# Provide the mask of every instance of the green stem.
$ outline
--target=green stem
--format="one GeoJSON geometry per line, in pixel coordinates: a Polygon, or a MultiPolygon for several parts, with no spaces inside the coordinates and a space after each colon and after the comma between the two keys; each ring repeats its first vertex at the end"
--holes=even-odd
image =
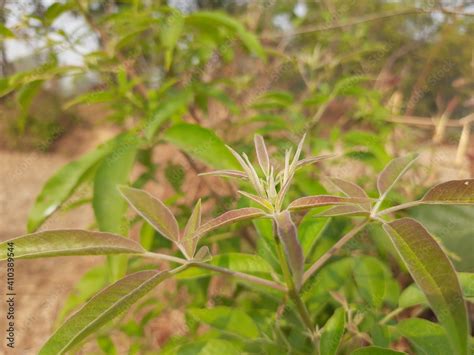
{"type": "Polygon", "coordinates": [[[379,323],[379,324],[383,325],[385,324],[394,317],[396,316],[404,310],[404,308],[396,308],[396,309],[386,315],[379,323]]]}

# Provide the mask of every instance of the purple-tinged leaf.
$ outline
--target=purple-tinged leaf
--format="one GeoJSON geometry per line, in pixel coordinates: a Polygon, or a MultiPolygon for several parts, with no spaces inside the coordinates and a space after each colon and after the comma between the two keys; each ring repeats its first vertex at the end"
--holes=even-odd
{"type": "Polygon", "coordinates": [[[331,158],[335,156],[334,154],[327,154],[329,155],[324,155],[313,157],[309,157],[301,160],[297,162],[296,167],[298,169],[306,166],[312,164],[331,158]]]}
{"type": "Polygon", "coordinates": [[[263,207],[267,209],[268,211],[272,211],[273,210],[273,206],[272,205],[269,201],[262,197],[243,191],[238,190],[240,191],[237,192],[244,196],[259,204],[263,207]]]}
{"type": "Polygon", "coordinates": [[[463,180],[454,180],[439,184],[435,186],[427,192],[423,198],[421,199],[422,203],[431,204],[474,204],[474,179],[465,179],[463,180]]]}
{"type": "Polygon", "coordinates": [[[368,213],[370,212],[357,205],[339,205],[337,206],[331,207],[331,208],[327,210],[315,215],[315,217],[325,217],[346,216],[362,216],[370,214],[368,213]]]}
{"type": "Polygon", "coordinates": [[[392,188],[397,182],[411,166],[418,156],[414,154],[410,154],[405,156],[394,159],[389,163],[379,175],[377,181],[377,186],[380,196],[385,196],[392,188]]]}
{"type": "Polygon", "coordinates": [[[184,247],[185,256],[189,259],[193,258],[196,250],[198,240],[193,238],[192,237],[194,233],[199,227],[201,224],[201,200],[198,200],[188,221],[181,237],[180,244],[184,247]]]}
{"type": "MultiPolygon", "coordinates": [[[[359,186],[358,185],[348,181],[342,179],[336,178],[331,178],[330,180],[337,188],[339,190],[347,196],[349,197],[368,198],[368,196],[366,192],[359,186]]],[[[362,205],[365,209],[370,210],[370,202],[368,203],[362,204],[362,205]]]]}
{"type": "Polygon", "coordinates": [[[304,257],[303,250],[298,239],[297,229],[292,219],[289,211],[283,211],[275,216],[274,220],[276,225],[276,231],[285,251],[290,269],[292,273],[296,289],[299,290],[302,284],[304,269],[304,257]]]}
{"type": "Polygon", "coordinates": [[[435,240],[420,223],[410,218],[403,218],[384,225],[384,228],[407,267],[411,275],[426,297],[440,324],[445,328],[450,340],[454,353],[461,355],[468,355],[468,338],[469,330],[468,317],[461,287],[452,263],[435,240]]]}
{"type": "Polygon", "coordinates": [[[8,246],[13,242],[15,258],[34,258],[60,256],[81,255],[100,255],[123,254],[138,254],[146,252],[141,245],[130,239],[117,235],[109,233],[69,229],[71,230],[54,230],[39,232],[18,237],[0,243],[0,260],[7,259],[8,246]]]}
{"type": "Polygon", "coordinates": [[[263,137],[260,135],[255,135],[254,139],[254,143],[257,156],[257,159],[262,170],[267,177],[270,171],[270,161],[268,153],[263,137]]]}
{"type": "Polygon", "coordinates": [[[370,202],[372,200],[368,198],[360,198],[344,197],[325,195],[317,195],[313,196],[308,196],[296,199],[287,207],[291,210],[308,209],[321,206],[338,205],[357,204],[370,202]]]}
{"type": "Polygon", "coordinates": [[[211,231],[218,228],[240,221],[252,219],[261,217],[267,214],[262,210],[257,208],[247,207],[249,208],[244,208],[233,210],[226,212],[219,216],[207,222],[199,227],[194,234],[192,238],[198,238],[211,231]]]}
{"type": "Polygon", "coordinates": [[[139,214],[159,232],[164,236],[172,241],[177,242],[180,237],[178,224],[174,216],[167,206],[162,202],[145,191],[124,186],[120,186],[119,190],[124,197],[135,210],[139,214]]]}
{"type": "Polygon", "coordinates": [[[236,178],[245,180],[249,180],[246,174],[240,171],[236,170],[218,170],[216,171],[207,172],[203,173],[200,173],[199,176],[218,176],[223,177],[236,178]]]}

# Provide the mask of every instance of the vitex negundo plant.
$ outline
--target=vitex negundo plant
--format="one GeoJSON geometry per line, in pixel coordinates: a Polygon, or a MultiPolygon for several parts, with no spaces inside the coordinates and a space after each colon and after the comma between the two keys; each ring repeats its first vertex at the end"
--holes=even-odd
{"type": "MultiPolygon", "coordinates": [[[[364,338],[357,328],[362,320],[356,318],[344,295],[336,293],[331,294],[341,305],[323,326],[315,323],[315,318],[306,305],[303,291],[317,290],[317,285],[310,285],[328,261],[349,241],[369,223],[381,224],[416,284],[411,290],[425,300],[437,317],[439,324],[422,320],[396,329],[419,349],[430,346],[413,329],[428,322],[440,344],[451,354],[468,354],[469,325],[465,302],[459,279],[449,259],[438,243],[420,223],[411,218],[391,219],[396,211],[422,204],[474,204],[474,180],[459,180],[442,183],[432,188],[419,200],[380,210],[390,190],[415,161],[415,154],[392,160],[380,174],[377,181],[379,197],[371,200],[363,189],[354,183],[338,179],[331,180],[345,196],[323,195],[301,197],[285,205],[285,198],[297,170],[303,167],[330,157],[324,156],[301,159],[304,136],[294,154],[287,150],[282,170],[278,172],[270,159],[263,137],[256,135],[255,146],[259,169],[254,168],[246,154],[240,155],[229,148],[242,167],[242,171],[226,170],[207,173],[245,180],[250,183],[255,192],[239,192],[260,206],[232,210],[201,224],[201,205],[199,200],[183,230],[180,229],[176,219],[166,205],[158,199],[141,190],[124,186],[119,187],[121,193],[134,209],[162,235],[172,241],[180,251],[183,257],[150,252],[134,241],[115,234],[81,230],[51,230],[26,235],[1,243],[2,259],[6,259],[7,243],[14,243],[15,258],[32,258],[71,255],[95,255],[128,254],[168,261],[179,266],[165,271],[151,270],[137,272],[127,276],[101,291],[62,324],[40,350],[40,354],[61,354],[76,346],[105,323],[122,313],[161,282],[190,268],[198,268],[235,277],[243,281],[272,289],[281,295],[281,300],[292,299],[291,309],[299,315],[306,342],[301,345],[306,353],[334,354],[339,351],[347,352],[359,346],[370,345],[364,351],[385,351],[371,344],[373,340],[364,338]],[[266,277],[227,268],[214,262],[207,246],[197,248],[200,240],[215,229],[240,221],[260,218],[270,219],[273,223],[274,245],[281,269],[274,270],[266,277]],[[353,228],[314,262],[307,264],[294,221],[294,213],[322,206],[331,206],[317,217],[350,216],[358,219],[353,228]],[[359,343],[351,341],[354,336],[363,340],[359,343]]],[[[370,262],[366,275],[369,285],[368,298],[378,295],[377,283],[371,281],[370,262]]],[[[283,335],[276,332],[262,335],[267,343],[278,343],[283,335]]],[[[400,306],[380,320],[380,324],[394,321],[393,317],[401,311],[400,306]]],[[[353,353],[369,354],[360,349],[353,353]]],[[[396,352],[386,349],[391,354],[396,352]]]]}

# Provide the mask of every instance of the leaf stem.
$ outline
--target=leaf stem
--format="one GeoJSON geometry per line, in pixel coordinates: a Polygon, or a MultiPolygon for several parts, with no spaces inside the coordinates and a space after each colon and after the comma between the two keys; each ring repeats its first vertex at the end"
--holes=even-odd
{"type": "Polygon", "coordinates": [[[378,216],[384,215],[398,211],[404,209],[417,206],[422,204],[423,202],[419,200],[417,201],[413,201],[402,204],[385,209],[377,213],[378,216]]]}
{"type": "Polygon", "coordinates": [[[247,281],[269,287],[279,291],[285,292],[287,290],[286,287],[276,282],[258,277],[248,274],[232,270],[209,264],[195,261],[191,260],[187,260],[180,258],[164,254],[149,252],[145,252],[147,253],[141,254],[141,256],[178,263],[184,265],[188,267],[196,267],[213,271],[217,272],[242,279],[247,281]]]}
{"type": "Polygon", "coordinates": [[[340,239],[336,243],[332,248],[331,248],[324,254],[304,273],[303,278],[303,284],[318,270],[323,266],[325,262],[338,252],[346,243],[368,224],[369,220],[366,219],[355,227],[340,239]]]}
{"type": "Polygon", "coordinates": [[[404,308],[398,307],[391,312],[387,314],[384,318],[380,320],[379,324],[382,325],[386,324],[389,321],[394,317],[396,316],[404,310],[404,308]]]}

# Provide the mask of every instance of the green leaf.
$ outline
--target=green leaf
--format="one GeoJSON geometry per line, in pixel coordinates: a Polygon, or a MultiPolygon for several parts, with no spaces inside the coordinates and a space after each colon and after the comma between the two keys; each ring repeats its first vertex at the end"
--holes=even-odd
{"type": "Polygon", "coordinates": [[[173,126],[164,132],[164,139],[173,144],[190,155],[215,168],[222,169],[240,169],[240,165],[231,153],[227,149],[221,139],[212,131],[206,128],[197,125],[185,123],[181,123],[173,126]]]}
{"type": "Polygon", "coordinates": [[[343,308],[338,308],[327,322],[322,330],[323,332],[321,336],[320,343],[320,353],[327,355],[336,355],[341,340],[344,333],[345,327],[345,313],[343,308]]]}
{"type": "MultiPolygon", "coordinates": [[[[428,305],[428,302],[424,293],[420,290],[416,284],[412,284],[405,288],[400,295],[399,300],[399,307],[404,308],[411,307],[417,305],[428,305]]],[[[468,300],[474,300],[474,273],[459,272],[461,273],[457,273],[463,294],[464,298],[468,300]]]]}
{"type": "Polygon", "coordinates": [[[221,354],[230,355],[238,355],[242,354],[242,350],[236,347],[236,342],[232,342],[220,339],[214,339],[212,338],[208,340],[192,341],[191,343],[180,346],[179,348],[169,352],[166,352],[162,355],[223,355],[221,354]]]}
{"type": "Polygon", "coordinates": [[[175,242],[179,241],[180,237],[179,226],[174,216],[167,206],[163,202],[147,193],[146,191],[125,186],[120,186],[119,189],[120,192],[128,202],[135,210],[139,214],[159,232],[168,239],[175,242]]]}
{"type": "Polygon", "coordinates": [[[94,187],[93,205],[94,211],[100,230],[114,233],[123,234],[123,218],[126,211],[126,203],[120,195],[116,186],[127,183],[130,173],[134,163],[139,141],[138,138],[132,135],[127,134],[118,138],[115,142],[114,147],[110,154],[102,161],[95,176],[94,187]]]}
{"type": "Polygon", "coordinates": [[[292,210],[309,209],[315,207],[336,205],[357,204],[370,202],[370,199],[366,198],[361,198],[343,197],[324,195],[317,195],[315,196],[307,196],[299,198],[295,200],[289,204],[288,209],[292,210]]]}
{"type": "Polygon", "coordinates": [[[187,110],[188,105],[192,100],[193,96],[190,90],[185,89],[178,92],[174,92],[163,97],[159,105],[153,110],[151,115],[144,128],[145,137],[150,140],[154,137],[157,131],[165,121],[176,115],[183,115],[187,110]]]}
{"type": "Polygon", "coordinates": [[[293,278],[297,291],[301,287],[303,278],[304,268],[304,257],[303,250],[299,242],[298,237],[297,229],[292,219],[289,211],[284,211],[275,215],[274,219],[276,227],[276,232],[282,245],[283,245],[286,256],[293,278]]]}
{"type": "Polygon", "coordinates": [[[355,259],[354,270],[354,277],[360,294],[364,300],[376,309],[380,308],[384,299],[388,285],[388,281],[384,264],[374,257],[364,256],[355,259]]]}
{"type": "Polygon", "coordinates": [[[212,27],[221,28],[229,30],[240,38],[245,47],[252,53],[263,59],[266,58],[265,52],[256,36],[251,32],[246,30],[244,26],[239,21],[224,13],[203,11],[195,12],[188,16],[187,22],[191,24],[198,24],[207,28],[212,27]]]}
{"type": "Polygon", "coordinates": [[[379,175],[377,181],[377,187],[380,195],[382,199],[384,198],[397,182],[405,173],[409,169],[416,159],[418,155],[412,154],[405,156],[394,159],[389,163],[379,175]]]}
{"type": "Polygon", "coordinates": [[[32,208],[29,213],[27,231],[32,232],[39,228],[46,219],[66,201],[80,184],[89,171],[110,151],[113,140],[112,140],[74,161],[67,164],[61,168],[45,183],[32,208]]]}
{"type": "Polygon", "coordinates": [[[305,257],[308,257],[313,248],[315,244],[320,238],[330,223],[331,219],[316,219],[310,214],[312,213],[307,213],[300,222],[298,226],[298,231],[299,239],[303,249],[305,257]]]}
{"type": "Polygon", "coordinates": [[[465,179],[463,180],[454,180],[439,184],[430,189],[421,200],[423,203],[430,204],[474,204],[474,179],[465,179]]]}
{"type": "Polygon", "coordinates": [[[438,244],[423,226],[413,219],[404,218],[384,225],[384,229],[388,234],[415,281],[425,294],[440,323],[445,329],[450,338],[451,344],[455,353],[463,355],[468,353],[468,341],[469,327],[466,307],[459,282],[453,266],[438,244]]]}
{"type": "Polygon", "coordinates": [[[326,217],[347,216],[368,216],[370,212],[366,209],[364,209],[358,205],[338,205],[340,206],[335,206],[328,209],[320,213],[315,215],[314,217],[326,217]]]}
{"type": "Polygon", "coordinates": [[[105,91],[97,91],[87,92],[78,96],[68,101],[63,105],[63,109],[68,109],[79,104],[89,104],[87,105],[99,103],[109,102],[113,101],[117,99],[117,93],[111,90],[105,91]]]}
{"type": "Polygon", "coordinates": [[[165,69],[168,70],[171,66],[173,55],[174,50],[179,39],[180,38],[184,28],[184,18],[181,12],[177,10],[173,10],[170,16],[168,16],[163,24],[160,28],[159,36],[162,43],[165,49],[165,69]]]}
{"type": "Polygon", "coordinates": [[[389,349],[376,346],[370,346],[368,347],[360,348],[355,350],[350,354],[353,355],[389,355],[406,354],[405,352],[401,352],[389,349]]]}
{"type": "Polygon", "coordinates": [[[94,333],[102,326],[125,311],[142,297],[149,292],[161,282],[170,276],[170,272],[142,271],[127,276],[105,289],[95,296],[86,304],[66,321],[50,338],[42,348],[39,353],[40,355],[63,354],[72,347],[84,339],[89,335],[94,333]]]}
{"type": "Polygon", "coordinates": [[[443,355],[452,353],[444,328],[437,324],[424,319],[412,318],[403,320],[396,326],[396,330],[404,337],[407,338],[417,351],[418,354],[429,355],[443,355]]]}
{"type": "Polygon", "coordinates": [[[15,258],[34,258],[56,256],[79,255],[102,255],[128,253],[136,254],[144,252],[144,249],[137,243],[129,239],[114,234],[70,229],[72,230],[55,230],[40,232],[29,234],[8,240],[0,243],[0,260],[5,260],[8,258],[9,248],[11,246],[15,258]]]}
{"type": "Polygon", "coordinates": [[[198,238],[191,238],[195,232],[201,224],[201,200],[199,199],[195,206],[191,215],[187,222],[187,223],[183,232],[182,244],[188,258],[193,258],[196,250],[198,238]]]}
{"type": "Polygon", "coordinates": [[[45,25],[48,26],[52,25],[55,19],[59,17],[64,12],[69,10],[71,6],[70,4],[63,4],[55,2],[47,8],[42,17],[42,20],[45,25]]]}
{"type": "Polygon", "coordinates": [[[188,312],[199,321],[210,325],[222,331],[232,333],[243,337],[252,339],[257,338],[260,334],[259,330],[252,318],[243,311],[239,309],[221,306],[204,309],[190,309],[188,312]]]}

